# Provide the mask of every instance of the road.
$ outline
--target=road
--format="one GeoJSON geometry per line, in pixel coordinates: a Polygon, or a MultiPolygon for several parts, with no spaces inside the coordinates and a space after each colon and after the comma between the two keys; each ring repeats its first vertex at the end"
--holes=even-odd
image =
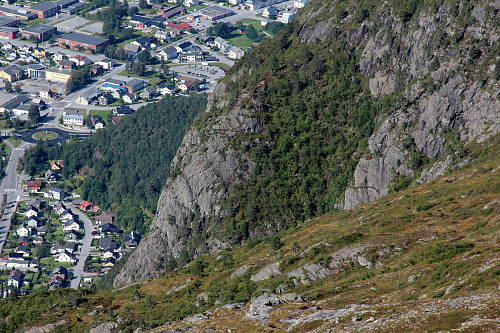
{"type": "Polygon", "coordinates": [[[91,233],[94,229],[94,226],[91,220],[84,214],[80,211],[74,208],[71,208],[73,214],[78,216],[80,221],[83,222],[84,226],[85,234],[82,245],[80,249],[80,253],[77,258],[77,262],[73,270],[73,278],[71,281],[71,288],[78,289],[81,280],[84,274],[84,265],[87,258],[89,254],[92,241],[93,237],[91,233]]]}
{"type": "Polygon", "coordinates": [[[7,194],[6,208],[4,213],[0,222],[0,253],[2,252],[5,241],[10,228],[10,222],[16,206],[22,192],[22,181],[26,178],[24,174],[18,175],[16,171],[20,159],[23,155],[25,149],[31,146],[31,144],[23,142],[18,148],[14,148],[10,142],[5,141],[12,149],[6,169],[5,174],[0,186],[0,192],[2,195],[0,202],[3,202],[3,194],[7,194]]]}

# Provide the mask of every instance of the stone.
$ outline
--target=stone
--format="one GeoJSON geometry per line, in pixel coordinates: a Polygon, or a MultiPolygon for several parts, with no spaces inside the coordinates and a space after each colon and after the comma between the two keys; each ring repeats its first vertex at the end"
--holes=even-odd
{"type": "Polygon", "coordinates": [[[262,269],[256,274],[252,275],[250,278],[251,281],[256,282],[266,280],[273,277],[281,274],[281,272],[279,269],[279,263],[273,263],[266,266],[262,269]]]}
{"type": "Polygon", "coordinates": [[[105,322],[89,330],[89,333],[111,333],[118,327],[117,323],[113,322],[105,322]]]}
{"type": "Polygon", "coordinates": [[[236,269],[236,271],[231,274],[231,279],[236,279],[234,278],[240,277],[247,273],[248,272],[248,268],[247,266],[243,266],[236,269]]]}

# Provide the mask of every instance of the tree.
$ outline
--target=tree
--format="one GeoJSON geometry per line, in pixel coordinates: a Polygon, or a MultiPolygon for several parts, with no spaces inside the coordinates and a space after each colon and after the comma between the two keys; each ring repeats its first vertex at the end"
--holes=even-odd
{"type": "Polygon", "coordinates": [[[128,16],[132,16],[138,13],[139,11],[140,10],[136,7],[129,7],[128,11],[127,9],[127,14],[128,16]]]}
{"type": "Polygon", "coordinates": [[[137,57],[138,61],[141,62],[145,64],[149,64],[151,60],[151,55],[149,51],[150,50],[144,49],[137,57]]]}
{"type": "Polygon", "coordinates": [[[253,41],[257,41],[259,39],[259,35],[257,31],[253,25],[248,25],[245,32],[245,36],[247,37],[253,41]]]}
{"type": "Polygon", "coordinates": [[[207,32],[208,35],[213,36],[224,38],[228,38],[230,36],[230,32],[228,26],[224,23],[220,22],[213,26],[208,29],[207,32]]]}
{"type": "Polygon", "coordinates": [[[40,120],[40,111],[38,105],[34,104],[33,103],[30,107],[28,115],[28,119],[33,123],[31,124],[37,124],[40,120]]]}
{"type": "Polygon", "coordinates": [[[132,64],[132,73],[137,75],[140,76],[144,76],[146,68],[145,64],[141,62],[136,62],[132,64]]]}
{"type": "Polygon", "coordinates": [[[12,85],[10,81],[6,80],[5,81],[5,91],[9,93],[13,92],[14,91],[12,85]]]}
{"type": "Polygon", "coordinates": [[[16,93],[20,93],[22,90],[22,86],[18,84],[19,85],[15,85],[14,88],[14,89],[16,93]]]}
{"type": "Polygon", "coordinates": [[[141,9],[145,9],[149,8],[149,6],[147,2],[145,1],[147,0],[140,0],[139,3],[139,8],[141,9]]]}

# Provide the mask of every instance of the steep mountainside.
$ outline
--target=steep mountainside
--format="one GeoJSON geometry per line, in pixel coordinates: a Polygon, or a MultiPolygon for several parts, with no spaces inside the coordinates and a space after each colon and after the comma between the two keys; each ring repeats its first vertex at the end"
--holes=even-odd
{"type": "Polygon", "coordinates": [[[350,208],[408,186],[412,181],[425,182],[443,174],[464,154],[464,145],[475,140],[479,142],[500,131],[499,77],[500,2],[496,1],[390,1],[374,5],[371,1],[313,1],[273,39],[266,41],[236,64],[211,97],[207,110],[194,124],[185,137],[171,168],[171,175],[160,197],[156,215],[150,231],[115,280],[115,285],[120,286],[155,277],[184,264],[196,255],[221,250],[249,238],[262,237],[294,226],[301,221],[341,207],[350,208]]]}
{"type": "Polygon", "coordinates": [[[427,183],[409,188],[347,211],[339,211],[309,220],[274,237],[250,241],[243,245],[214,254],[200,256],[185,268],[151,281],[144,281],[125,288],[98,291],[62,289],[0,301],[0,332],[183,332],[451,332],[498,332],[500,328],[499,308],[500,304],[500,260],[499,256],[500,214],[500,133],[482,144],[468,144],[461,161],[472,160],[470,164],[427,183]]]}

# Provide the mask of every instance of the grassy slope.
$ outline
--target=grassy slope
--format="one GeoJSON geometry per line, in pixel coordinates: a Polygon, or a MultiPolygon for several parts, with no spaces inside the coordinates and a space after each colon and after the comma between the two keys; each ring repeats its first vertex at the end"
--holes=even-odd
{"type": "MultiPolygon", "coordinates": [[[[495,318],[499,300],[498,281],[500,274],[499,246],[500,214],[500,156],[495,153],[500,145],[500,136],[483,146],[469,147],[467,158],[474,157],[478,160],[470,165],[424,185],[413,187],[349,211],[333,213],[308,221],[282,235],[280,249],[272,249],[269,242],[244,245],[231,251],[207,256],[181,271],[146,283],[115,291],[90,294],[65,291],[42,296],[23,297],[15,303],[1,301],[0,310],[6,315],[10,306],[20,309],[28,307],[41,324],[66,318],[70,324],[62,330],[82,331],[97,323],[119,317],[123,320],[121,328],[140,326],[152,328],[173,320],[169,328],[194,326],[198,332],[211,327],[219,329],[232,328],[239,332],[276,331],[287,328],[289,324],[277,322],[281,318],[301,312],[305,315],[313,310],[303,310],[304,304],[285,303],[272,313],[271,322],[264,326],[241,318],[245,312],[219,308],[211,315],[210,320],[195,324],[177,320],[185,316],[215,308],[222,304],[248,300],[266,290],[273,292],[279,284],[287,285],[286,292],[300,292],[310,302],[305,305],[316,305],[323,309],[339,309],[351,304],[370,306],[370,313],[360,316],[360,324],[372,317],[386,324],[372,327],[372,331],[402,330],[433,331],[459,328],[463,322],[478,314],[482,319],[495,318]],[[257,283],[249,281],[249,274],[234,280],[230,279],[230,274],[243,265],[250,267],[250,273],[258,272],[266,264],[280,261],[282,271],[286,273],[307,263],[328,263],[328,254],[356,244],[367,244],[371,247],[363,252],[365,257],[381,264],[378,268],[368,269],[354,263],[348,264],[334,274],[306,285],[295,286],[289,278],[278,277],[257,283]],[[476,302],[482,306],[466,306],[460,298],[482,294],[476,302]],[[209,293],[209,301],[196,303],[198,295],[203,292],[209,293]],[[43,313],[48,300],[55,310],[48,314],[43,313]],[[403,321],[396,318],[411,311],[412,315],[403,321]],[[98,313],[89,317],[88,312],[96,309],[98,313]],[[71,302],[72,298],[78,297],[77,306],[71,302]],[[409,276],[415,276],[415,281],[409,282],[409,276]],[[184,289],[173,292],[179,285],[184,289]],[[385,249],[387,253],[376,253],[385,249]]],[[[336,324],[332,322],[314,321],[298,327],[293,331],[304,332],[317,328],[321,332],[328,328],[352,330],[350,317],[336,324]]],[[[483,321],[477,328],[493,330],[500,325],[494,321],[483,321]]],[[[21,322],[34,324],[25,316],[21,322]]]]}

